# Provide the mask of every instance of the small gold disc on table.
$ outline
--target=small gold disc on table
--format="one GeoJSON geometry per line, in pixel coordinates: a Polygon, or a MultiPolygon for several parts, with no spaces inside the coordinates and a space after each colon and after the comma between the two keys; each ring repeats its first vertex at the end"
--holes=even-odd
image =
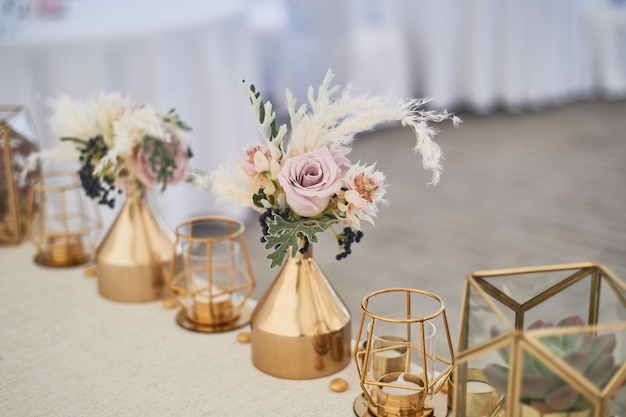
{"type": "Polygon", "coordinates": [[[236,340],[241,343],[250,343],[251,339],[251,335],[250,332],[244,332],[239,332],[237,335],[236,340]]]}
{"type": "Polygon", "coordinates": [[[341,378],[335,378],[330,381],[330,389],[334,392],[343,392],[347,390],[348,388],[348,383],[345,379],[341,378]]]}
{"type": "Polygon", "coordinates": [[[97,270],[95,265],[92,265],[85,268],[83,273],[85,277],[92,278],[92,277],[96,277],[96,274],[97,270]]]}
{"type": "Polygon", "coordinates": [[[174,308],[178,306],[178,300],[176,296],[172,296],[165,298],[162,303],[164,308],[169,309],[170,309],[174,308]]]}

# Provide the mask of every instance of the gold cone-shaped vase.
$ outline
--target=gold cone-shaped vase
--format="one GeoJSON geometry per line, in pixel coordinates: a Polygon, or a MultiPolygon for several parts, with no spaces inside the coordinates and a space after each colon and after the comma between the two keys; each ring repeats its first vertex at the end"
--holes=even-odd
{"type": "Polygon", "coordinates": [[[155,300],[162,297],[167,278],[172,257],[173,242],[161,227],[146,202],[144,193],[129,186],[127,190],[127,197],[116,219],[96,252],[97,277],[99,294],[109,299],[125,302],[142,302],[155,300]]]}
{"type": "Polygon", "coordinates": [[[337,372],[345,367],[350,360],[351,320],[349,311],[319,267],[312,256],[312,245],[306,254],[299,253],[293,258],[288,256],[278,275],[268,290],[260,300],[252,314],[251,323],[251,335],[252,359],[255,366],[262,371],[273,376],[290,379],[311,379],[326,376],[337,372]]]}

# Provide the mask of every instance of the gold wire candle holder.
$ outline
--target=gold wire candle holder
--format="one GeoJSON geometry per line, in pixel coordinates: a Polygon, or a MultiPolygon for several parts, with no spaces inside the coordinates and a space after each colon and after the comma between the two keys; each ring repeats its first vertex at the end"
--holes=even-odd
{"type": "Polygon", "coordinates": [[[173,259],[171,265],[171,288],[182,307],[176,317],[177,323],[187,329],[200,332],[221,332],[241,327],[249,323],[252,309],[248,301],[255,287],[255,283],[244,235],[244,226],[241,222],[225,217],[203,217],[188,220],[177,227],[173,259]]]}
{"type": "Polygon", "coordinates": [[[373,292],[362,300],[362,313],[357,335],[357,344],[354,355],[362,391],[354,403],[355,415],[362,417],[370,416],[383,417],[399,416],[408,417],[421,417],[445,415],[446,408],[444,399],[443,407],[435,406],[434,396],[445,386],[454,366],[454,354],[443,301],[435,294],[421,290],[404,288],[392,288],[373,292]],[[436,347],[445,350],[445,356],[435,354],[436,347]]]}
{"type": "Polygon", "coordinates": [[[457,416],[538,417],[601,417],[624,415],[626,410],[626,284],[604,266],[589,262],[581,263],[474,272],[466,277],[463,294],[454,384],[449,393],[453,395],[452,408],[457,416]],[[479,381],[492,389],[481,400],[470,387],[476,380],[480,376],[479,381]]]}
{"type": "Polygon", "coordinates": [[[34,180],[31,194],[29,216],[31,220],[29,237],[38,250],[34,261],[41,265],[56,267],[64,267],[80,265],[89,262],[93,257],[97,241],[102,230],[102,222],[99,209],[95,202],[86,198],[77,175],[73,172],[67,171],[52,171],[34,180]]]}

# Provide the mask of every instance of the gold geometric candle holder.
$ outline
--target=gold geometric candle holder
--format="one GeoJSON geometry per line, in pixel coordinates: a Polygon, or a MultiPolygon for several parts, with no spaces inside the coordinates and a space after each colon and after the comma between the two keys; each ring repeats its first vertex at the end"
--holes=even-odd
{"type": "Polygon", "coordinates": [[[466,277],[463,295],[454,381],[452,408],[457,416],[540,417],[607,417],[611,415],[624,415],[626,405],[626,284],[604,266],[590,262],[583,263],[475,272],[466,277]],[[477,374],[482,376],[481,383],[492,389],[488,400],[478,398],[471,386],[477,374]]]}
{"type": "Polygon", "coordinates": [[[38,264],[55,267],[64,267],[84,264],[92,259],[98,238],[102,229],[102,223],[99,210],[94,201],[86,198],[76,173],[67,171],[55,171],[43,175],[33,182],[30,207],[30,239],[38,249],[35,260],[38,264]]]}
{"type": "Polygon", "coordinates": [[[28,111],[24,107],[16,105],[0,105],[0,243],[7,243],[16,244],[21,242],[27,233],[30,221],[28,214],[32,179],[40,175],[40,166],[28,167],[28,157],[39,151],[35,129],[28,111]]]}
{"type": "Polygon", "coordinates": [[[255,283],[244,236],[244,226],[241,222],[225,217],[203,217],[189,220],[178,226],[176,230],[176,240],[173,259],[171,266],[172,277],[171,288],[182,306],[176,318],[177,323],[187,329],[202,332],[217,332],[226,331],[241,327],[249,323],[252,308],[247,303],[255,287],[255,283]]]}
{"type": "Polygon", "coordinates": [[[371,293],[363,299],[361,319],[357,335],[358,342],[354,355],[361,386],[363,393],[357,397],[354,403],[354,410],[357,416],[370,416],[385,417],[392,416],[417,417],[437,415],[445,415],[446,409],[435,412],[434,395],[445,385],[454,365],[454,355],[443,301],[437,295],[416,289],[392,288],[371,293]],[[447,355],[443,356],[435,354],[436,346],[445,350],[447,355]]]}

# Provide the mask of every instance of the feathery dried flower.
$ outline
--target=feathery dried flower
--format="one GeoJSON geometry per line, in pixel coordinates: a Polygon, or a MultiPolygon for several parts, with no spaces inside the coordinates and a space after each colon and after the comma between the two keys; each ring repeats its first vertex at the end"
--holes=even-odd
{"type": "Polygon", "coordinates": [[[372,165],[352,164],[347,157],[356,133],[372,129],[382,123],[397,121],[412,128],[416,136],[415,152],[421,153],[424,168],[432,172],[432,185],[438,182],[441,169],[441,149],[432,139],[437,132],[427,123],[449,120],[456,126],[461,122],[459,118],[447,112],[426,111],[421,108],[428,100],[413,100],[394,102],[387,97],[354,96],[349,88],[341,91],[339,86],[330,86],[334,74],[329,69],[316,95],[313,88],[309,87],[308,98],[310,109],[304,104],[298,107],[295,97],[287,90],[287,104],[292,132],[287,142],[287,125],[276,126],[276,116],[270,101],[264,102],[255,87],[242,81],[242,89],[250,102],[264,143],[249,145],[238,162],[225,165],[211,175],[211,187],[220,200],[228,200],[249,206],[261,212],[260,221],[264,234],[262,240],[269,251],[267,257],[271,262],[270,267],[281,266],[287,256],[293,256],[318,240],[317,235],[330,228],[333,232],[340,250],[337,259],[345,258],[351,251],[351,244],[362,239],[361,219],[372,223],[377,213],[377,204],[383,201],[385,190],[385,176],[372,165]],[[342,224],[344,230],[336,231],[332,226],[342,224]]]}

